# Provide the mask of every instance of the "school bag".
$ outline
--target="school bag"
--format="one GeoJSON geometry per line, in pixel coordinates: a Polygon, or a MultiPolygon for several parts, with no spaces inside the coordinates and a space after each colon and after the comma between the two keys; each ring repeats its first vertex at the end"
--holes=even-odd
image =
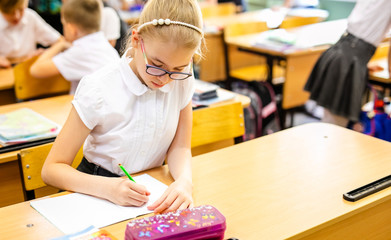
{"type": "MultiPolygon", "coordinates": [[[[357,124],[361,125],[361,132],[368,135],[387,141],[391,142],[391,106],[390,101],[388,97],[384,97],[382,93],[374,88],[368,84],[368,88],[372,93],[374,99],[363,106],[360,114],[359,121],[357,124]]],[[[348,127],[352,129],[355,124],[351,124],[352,125],[348,127]]]]}
{"type": "Polygon", "coordinates": [[[275,132],[281,130],[280,121],[278,111],[276,98],[275,93],[272,86],[267,82],[261,82],[254,81],[250,82],[233,82],[231,86],[232,91],[249,97],[251,100],[249,107],[244,109],[245,129],[245,133],[243,137],[243,141],[249,140],[275,132]]]}

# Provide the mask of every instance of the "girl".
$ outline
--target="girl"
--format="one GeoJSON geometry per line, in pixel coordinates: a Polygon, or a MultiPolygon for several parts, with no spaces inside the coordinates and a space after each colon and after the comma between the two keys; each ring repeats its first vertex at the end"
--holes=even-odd
{"type": "Polygon", "coordinates": [[[366,0],[358,0],[348,19],[347,31],[342,36],[339,41],[321,55],[314,67],[305,86],[305,90],[310,91],[310,99],[316,101],[320,106],[324,107],[324,115],[321,121],[345,127],[347,127],[349,121],[354,122],[359,121],[359,116],[361,109],[362,98],[367,82],[367,64],[374,53],[377,47],[391,28],[391,13],[383,9],[391,9],[391,1],[387,0],[368,1],[366,0]]]}
{"type": "Polygon", "coordinates": [[[192,194],[191,151],[190,147],[191,141],[192,114],[191,99],[194,92],[192,70],[193,55],[199,52],[203,37],[201,12],[195,0],[149,0],[140,16],[139,25],[133,29],[126,51],[119,62],[106,67],[82,79],[76,92],[71,112],[48,157],[42,169],[42,178],[48,184],[59,188],[92,195],[107,199],[117,204],[128,206],[140,206],[147,202],[149,193],[146,187],[135,183],[127,179],[118,177],[124,175],[118,166],[120,162],[131,174],[162,165],[165,158],[174,181],[163,195],[148,208],[157,212],[168,212],[193,206],[192,194]],[[78,150],[84,142],[84,157],[77,170],[70,167],[78,150]]]}

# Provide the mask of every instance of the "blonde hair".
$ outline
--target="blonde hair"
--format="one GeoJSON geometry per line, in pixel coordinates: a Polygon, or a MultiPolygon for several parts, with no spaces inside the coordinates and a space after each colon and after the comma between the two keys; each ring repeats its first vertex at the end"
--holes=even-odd
{"type": "MultiPolygon", "coordinates": [[[[170,25],[162,24],[163,25],[145,24],[154,21],[154,19],[170,19],[170,21],[175,21],[191,25],[199,29],[203,27],[201,11],[196,0],[149,0],[145,6],[140,16],[138,25],[132,27],[137,30],[139,26],[144,25],[140,30],[139,33],[143,38],[158,39],[162,41],[170,41],[174,40],[179,44],[186,48],[192,49],[196,49],[196,54],[201,55],[201,45],[203,42],[203,34],[191,27],[188,27],[182,24],[168,24],[170,25]]],[[[130,38],[127,43],[127,47],[130,46],[130,38]]]]}
{"type": "Polygon", "coordinates": [[[1,0],[0,3],[0,11],[4,13],[10,13],[18,7],[24,4],[26,0],[1,0]]]}
{"type": "Polygon", "coordinates": [[[87,33],[91,33],[99,31],[100,29],[102,10],[102,5],[101,0],[67,0],[63,5],[61,10],[62,12],[62,16],[66,22],[74,24],[80,28],[83,32],[87,33]]]}

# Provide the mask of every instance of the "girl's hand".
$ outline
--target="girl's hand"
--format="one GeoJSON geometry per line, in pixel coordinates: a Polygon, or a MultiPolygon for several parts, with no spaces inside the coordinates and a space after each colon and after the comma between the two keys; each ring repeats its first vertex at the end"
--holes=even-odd
{"type": "Polygon", "coordinates": [[[180,209],[185,209],[193,206],[192,191],[192,185],[190,181],[186,179],[178,179],[170,185],[163,195],[155,202],[151,205],[147,209],[152,210],[156,213],[162,213],[171,212],[180,209]]]}
{"type": "Polygon", "coordinates": [[[11,62],[5,57],[0,56],[0,68],[7,68],[11,67],[11,62]]]}
{"type": "Polygon", "coordinates": [[[133,182],[128,179],[122,178],[109,178],[111,182],[111,189],[109,193],[108,199],[114,203],[123,206],[141,206],[147,202],[148,202],[150,193],[144,186],[133,182]]]}
{"type": "Polygon", "coordinates": [[[369,64],[367,65],[369,72],[375,72],[384,70],[385,69],[381,66],[377,64],[369,64]]]}

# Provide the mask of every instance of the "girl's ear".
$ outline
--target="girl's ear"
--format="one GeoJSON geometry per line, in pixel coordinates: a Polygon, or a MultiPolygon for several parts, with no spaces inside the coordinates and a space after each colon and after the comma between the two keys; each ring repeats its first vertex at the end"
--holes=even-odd
{"type": "Polygon", "coordinates": [[[134,49],[138,48],[139,40],[140,40],[140,36],[137,31],[138,30],[133,29],[132,31],[131,40],[131,44],[134,49]]]}

